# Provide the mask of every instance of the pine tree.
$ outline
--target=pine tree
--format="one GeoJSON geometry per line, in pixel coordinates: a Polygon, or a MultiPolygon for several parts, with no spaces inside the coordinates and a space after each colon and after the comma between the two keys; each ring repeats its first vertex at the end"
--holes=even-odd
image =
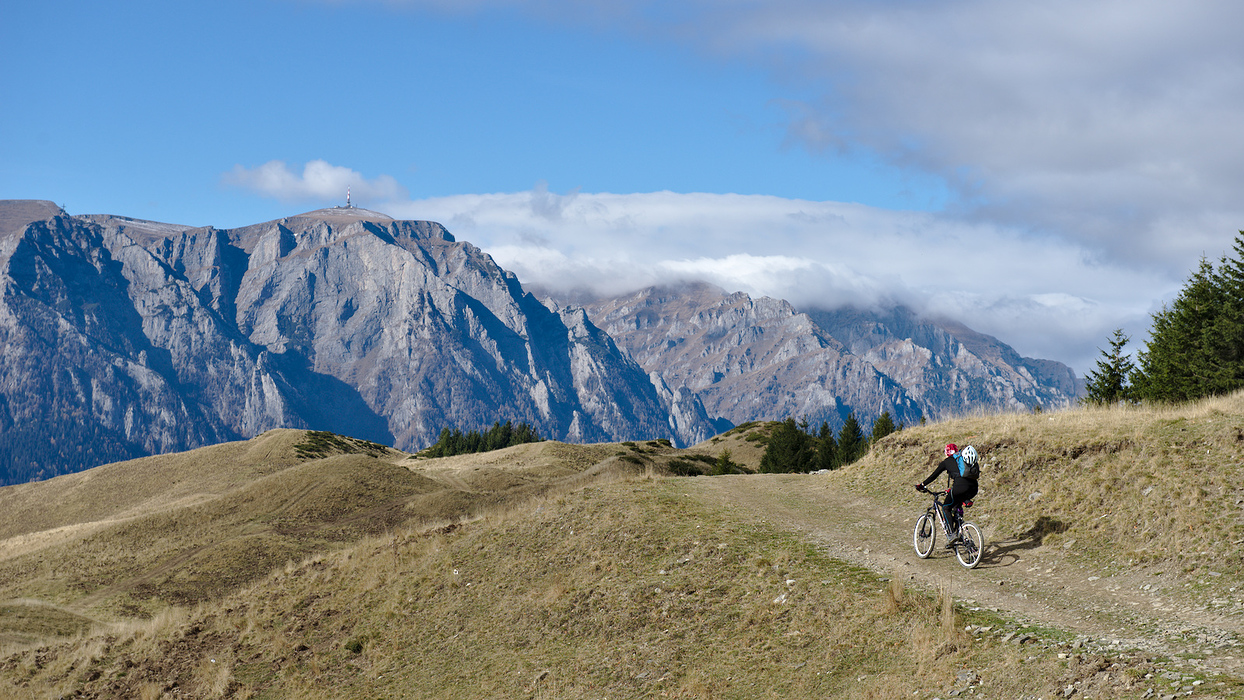
{"type": "Polygon", "coordinates": [[[489,430],[482,432],[472,430],[464,434],[458,429],[443,428],[436,443],[424,450],[422,454],[429,457],[441,457],[471,453],[485,452],[525,443],[542,441],[537,432],[526,423],[520,423],[516,428],[510,420],[503,424],[498,421],[489,430]]]}
{"type": "Polygon", "coordinates": [[[732,459],[732,452],[727,448],[722,451],[717,459],[711,472],[714,475],[720,475],[744,473],[739,464],[735,463],[732,459]]]}
{"type": "Polygon", "coordinates": [[[1129,400],[1132,394],[1130,379],[1135,370],[1135,366],[1128,355],[1124,354],[1123,349],[1130,341],[1121,328],[1115,330],[1110,341],[1110,352],[1102,350],[1102,358],[1097,361],[1098,369],[1089,373],[1086,384],[1086,395],[1082,402],[1098,405],[1108,405],[1129,400]]]}
{"type": "Polygon", "coordinates": [[[837,445],[833,432],[828,423],[823,421],[820,428],[816,449],[816,469],[835,470],[839,465],[837,445]]]}
{"type": "Polygon", "coordinates": [[[811,471],[815,456],[811,436],[799,428],[793,418],[788,418],[775,426],[770,435],[766,449],[761,459],[760,473],[805,473],[811,471]]]}
{"type": "Polygon", "coordinates": [[[1213,393],[1226,393],[1244,386],[1244,231],[1240,231],[1233,242],[1234,258],[1222,257],[1213,281],[1220,291],[1221,307],[1208,340],[1212,352],[1219,360],[1221,370],[1214,375],[1213,393]]]}
{"type": "Polygon", "coordinates": [[[1235,258],[1222,257],[1217,270],[1204,258],[1175,300],[1153,316],[1153,323],[1145,349],[1137,354],[1137,366],[1131,377],[1133,397],[1144,400],[1183,401],[1230,392],[1244,387],[1244,230],[1238,234],[1233,245],[1235,258]]]}
{"type": "Polygon", "coordinates": [[[839,464],[848,465],[862,457],[867,448],[867,442],[853,411],[851,411],[839,432],[838,445],[839,464]]]}
{"type": "Polygon", "coordinates": [[[889,411],[883,411],[873,423],[870,442],[875,445],[879,440],[892,433],[898,429],[895,425],[889,411]]]}
{"type": "Polygon", "coordinates": [[[1171,305],[1154,314],[1150,338],[1144,351],[1138,353],[1138,368],[1131,379],[1136,395],[1143,399],[1162,401],[1188,401],[1224,390],[1222,358],[1215,356],[1214,349],[1218,344],[1215,326],[1224,303],[1225,291],[1215,284],[1216,275],[1211,264],[1203,257],[1198,268],[1171,305]]]}

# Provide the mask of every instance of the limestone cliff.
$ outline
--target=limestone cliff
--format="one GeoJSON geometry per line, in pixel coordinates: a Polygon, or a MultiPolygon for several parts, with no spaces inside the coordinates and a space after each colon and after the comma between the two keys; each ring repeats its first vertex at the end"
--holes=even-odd
{"type": "Polygon", "coordinates": [[[1053,361],[1024,358],[1002,342],[951,321],[925,319],[901,307],[882,312],[851,309],[798,311],[785,301],[728,292],[708,284],[685,284],[584,302],[594,320],[631,353],[642,366],[672,385],[684,385],[699,394],[709,414],[722,416],[737,424],[748,421],[807,417],[814,425],[824,419],[837,428],[851,410],[866,428],[883,411],[889,411],[895,421],[910,424],[924,418],[937,419],[974,409],[1011,410],[1049,409],[1068,405],[1076,396],[1078,381],[1069,367],[1053,361]]]}
{"type": "Polygon", "coordinates": [[[852,410],[866,427],[882,411],[889,411],[896,422],[918,422],[921,410],[899,384],[853,354],[785,301],[763,297],[754,299],[743,293],[730,294],[706,283],[654,288],[586,304],[594,321],[613,336],[646,369],[660,375],[669,386],[685,386],[698,394],[709,415],[721,416],[736,424],[754,420],[780,420],[788,417],[807,418],[814,426],[824,420],[837,428],[852,410]]]}
{"type": "Polygon", "coordinates": [[[650,377],[578,308],[546,307],[475,246],[457,241],[435,222],[401,221],[361,209],[328,209],[232,230],[178,226],[114,216],[69,217],[49,203],[0,202],[0,446],[0,483],[47,477],[126,457],[183,449],[250,436],[276,426],[324,428],[413,450],[431,443],[443,427],[481,428],[497,420],[526,421],[547,437],[578,442],[668,437],[680,445],[703,440],[714,432],[702,406],[650,377]]]}

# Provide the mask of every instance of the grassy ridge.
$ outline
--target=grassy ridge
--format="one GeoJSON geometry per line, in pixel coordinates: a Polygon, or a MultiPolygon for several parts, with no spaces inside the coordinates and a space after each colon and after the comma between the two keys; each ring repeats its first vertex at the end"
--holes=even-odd
{"type": "MultiPolygon", "coordinates": [[[[758,425],[681,452],[656,442],[627,445],[527,445],[489,454],[416,461],[394,451],[298,455],[302,431],[276,431],[249,442],[130,462],[0,492],[0,627],[0,695],[39,698],[79,691],[100,697],[419,697],[576,698],[931,697],[955,686],[958,669],[980,670],[989,696],[1011,697],[1062,690],[1071,664],[1046,656],[1022,659],[1018,648],[963,634],[963,611],[827,557],[789,533],[697,501],[697,479],[660,479],[671,461],[730,450],[734,460],[756,466],[758,425]]],[[[1038,415],[975,416],[914,428],[886,437],[859,463],[818,478],[890,502],[897,496],[923,502],[910,485],[929,474],[945,442],[974,443],[985,457],[978,517],[992,540],[1034,537],[1110,567],[1153,566],[1192,577],[1213,570],[1208,588],[1239,587],[1244,429],[1244,395],[1177,408],[1080,410],[1038,415]]]]}
{"type": "Polygon", "coordinates": [[[47,635],[80,632],[96,624],[152,617],[172,606],[189,606],[218,599],[290,562],[347,547],[368,536],[407,525],[451,520],[537,493],[600,462],[608,451],[598,446],[573,446],[551,443],[505,451],[488,459],[528,461],[522,469],[477,464],[467,471],[408,468],[403,463],[409,455],[368,443],[292,430],[279,430],[249,440],[179,454],[133,460],[43,482],[0,488],[0,599],[0,642],[33,643],[47,635]]]}
{"type": "Polygon", "coordinates": [[[992,539],[1039,538],[1051,546],[1071,543],[1075,551],[1111,566],[1164,565],[1189,575],[1213,569],[1225,587],[1238,585],[1244,576],[1240,548],[1244,530],[1244,393],[1183,406],[1159,408],[1118,407],[1037,414],[994,415],[971,417],[906,430],[883,439],[862,462],[835,475],[851,486],[881,497],[912,492],[911,484],[930,474],[945,442],[974,443],[983,456],[979,503],[992,539]]]}
{"type": "Polygon", "coordinates": [[[169,604],[185,605],[212,599],[289,561],[336,544],[347,543],[405,520],[404,500],[438,489],[432,481],[401,468],[351,454],[296,464],[213,497],[206,495],[136,514],[64,526],[57,538],[0,561],[0,597],[31,597],[104,617],[151,615],[169,604]]]}
{"type": "Polygon", "coordinates": [[[824,556],[806,544],[759,523],[732,521],[727,513],[703,511],[684,491],[692,482],[635,480],[603,484],[535,500],[475,521],[427,530],[408,530],[368,539],[351,548],[290,566],[215,603],[70,644],[11,655],[0,670],[51,692],[74,689],[131,697],[158,697],[175,687],[190,697],[310,698],[437,697],[443,698],[754,697],[910,697],[913,690],[953,686],[957,669],[990,667],[990,687],[1001,692],[1017,691],[1018,651],[1011,647],[971,641],[961,630],[962,619],[941,601],[918,595],[824,556]]]}
{"type": "Polygon", "coordinates": [[[184,453],[149,457],[107,465],[50,480],[6,487],[0,491],[0,538],[88,523],[119,519],[220,495],[265,475],[277,472],[299,462],[291,447],[301,438],[303,431],[275,430],[249,441],[224,444],[184,453]],[[57,503],[57,508],[47,508],[49,502],[57,503]]]}

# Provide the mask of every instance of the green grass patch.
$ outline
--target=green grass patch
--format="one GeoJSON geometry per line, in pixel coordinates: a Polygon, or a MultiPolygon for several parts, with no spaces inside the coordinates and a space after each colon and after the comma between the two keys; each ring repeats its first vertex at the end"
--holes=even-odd
{"type": "Polygon", "coordinates": [[[375,457],[379,457],[388,454],[390,448],[381,444],[356,438],[338,435],[327,431],[307,431],[304,440],[294,445],[295,452],[299,458],[306,459],[322,458],[332,454],[356,454],[360,453],[375,457]]]}

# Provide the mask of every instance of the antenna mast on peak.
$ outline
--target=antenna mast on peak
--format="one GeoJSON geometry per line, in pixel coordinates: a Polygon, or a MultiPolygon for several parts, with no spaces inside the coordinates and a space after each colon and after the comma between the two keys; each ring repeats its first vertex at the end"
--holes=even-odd
{"type": "Polygon", "coordinates": [[[347,199],[346,208],[352,208],[350,191],[350,187],[348,185],[347,190],[347,199]]]}

